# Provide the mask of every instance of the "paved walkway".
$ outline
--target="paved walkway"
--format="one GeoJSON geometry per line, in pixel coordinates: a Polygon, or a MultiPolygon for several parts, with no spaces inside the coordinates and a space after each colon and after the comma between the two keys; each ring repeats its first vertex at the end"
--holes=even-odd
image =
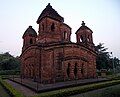
{"type": "Polygon", "coordinates": [[[5,80],[6,82],[10,84],[17,90],[22,93],[27,97],[33,96],[37,94],[38,93],[36,93],[28,88],[23,86],[22,85],[9,80],[5,80]]]}
{"type": "MultiPolygon", "coordinates": [[[[101,92],[103,94],[107,93],[107,95],[105,96],[104,97],[106,97],[107,96],[107,97],[112,97],[112,96],[107,96],[108,94],[110,94],[111,90],[113,90],[116,89],[120,91],[120,84],[119,85],[114,85],[114,86],[106,87],[107,88],[97,89],[97,90],[90,91],[85,93],[82,93],[82,94],[77,94],[77,95],[74,95],[69,97],[103,97],[103,96],[101,96],[101,92]]],[[[26,97],[34,96],[38,94],[33,91],[32,90],[22,85],[15,82],[9,80],[4,80],[13,86],[17,90],[24,94],[26,97]]],[[[94,80],[93,79],[78,80],[83,83],[83,82],[90,82],[90,81],[95,81],[95,79],[94,80]]],[[[60,83],[62,84],[63,82],[60,82],[60,83],[56,83],[56,84],[60,84],[60,83]]],[[[51,86],[52,87],[52,85],[50,84],[48,85],[47,86],[51,86]]],[[[64,83],[70,83],[70,81],[69,82],[64,82],[64,83]]],[[[43,85],[43,87],[46,87],[46,85],[43,85]]],[[[99,79],[99,82],[100,80],[103,80],[103,79],[99,79]]],[[[105,80],[105,79],[104,79],[105,80]]],[[[40,87],[39,87],[40,88],[40,87]]],[[[0,97],[1,97],[1,96],[0,97]]]]}
{"type": "Polygon", "coordinates": [[[77,80],[72,81],[60,82],[52,84],[41,84],[33,81],[29,79],[22,79],[22,82],[20,78],[14,78],[14,81],[23,85],[30,88],[31,89],[35,91],[40,92],[49,91],[58,89],[63,88],[74,86],[83,85],[93,83],[104,81],[108,80],[105,78],[101,78],[91,79],[77,80]]]}

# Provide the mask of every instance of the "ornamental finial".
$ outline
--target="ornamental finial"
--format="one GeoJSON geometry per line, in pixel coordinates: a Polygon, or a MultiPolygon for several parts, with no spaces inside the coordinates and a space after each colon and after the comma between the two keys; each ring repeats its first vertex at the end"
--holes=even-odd
{"type": "Polygon", "coordinates": [[[85,24],[83,20],[81,25],[84,26],[85,26],[85,24]]]}

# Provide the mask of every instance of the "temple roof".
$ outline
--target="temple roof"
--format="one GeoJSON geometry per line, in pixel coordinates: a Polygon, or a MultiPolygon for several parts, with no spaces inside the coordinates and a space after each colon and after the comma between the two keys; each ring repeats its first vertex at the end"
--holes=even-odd
{"type": "Polygon", "coordinates": [[[85,26],[85,24],[83,20],[82,22],[81,26],[82,25],[76,32],[76,33],[80,30],[91,30],[89,31],[93,32],[89,27],[85,26]]]}
{"type": "Polygon", "coordinates": [[[23,39],[26,35],[35,36],[36,38],[37,34],[36,31],[31,27],[33,26],[29,26],[26,30],[23,35],[23,39]]]}
{"type": "Polygon", "coordinates": [[[57,20],[61,22],[64,22],[64,18],[60,16],[57,12],[57,11],[54,10],[50,4],[50,2],[42,12],[38,18],[37,22],[39,25],[40,20],[45,17],[49,17],[57,20]]]}

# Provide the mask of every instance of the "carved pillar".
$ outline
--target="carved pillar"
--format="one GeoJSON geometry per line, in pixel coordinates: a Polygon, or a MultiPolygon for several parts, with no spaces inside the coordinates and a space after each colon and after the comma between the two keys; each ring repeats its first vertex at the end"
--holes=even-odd
{"type": "Polygon", "coordinates": [[[74,76],[74,66],[73,62],[71,62],[70,69],[70,78],[72,81],[75,77],[74,76]]]}
{"type": "Polygon", "coordinates": [[[79,61],[77,68],[77,78],[80,79],[82,78],[81,69],[81,65],[80,67],[81,63],[79,61]]]}
{"type": "Polygon", "coordinates": [[[67,78],[68,80],[67,70],[68,66],[69,65],[64,62],[64,61],[62,62],[63,66],[62,64],[64,71],[63,70],[64,76],[64,82],[67,78]]]}

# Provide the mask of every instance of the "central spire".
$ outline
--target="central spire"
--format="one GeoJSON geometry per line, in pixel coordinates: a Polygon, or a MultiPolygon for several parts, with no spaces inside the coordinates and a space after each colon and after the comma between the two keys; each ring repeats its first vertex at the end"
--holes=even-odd
{"type": "Polygon", "coordinates": [[[52,8],[52,7],[49,2],[48,4],[44,10],[43,10],[38,19],[37,21],[38,25],[42,18],[43,19],[45,17],[47,17],[57,20],[61,22],[64,22],[64,18],[58,14],[56,10],[52,8]]]}

